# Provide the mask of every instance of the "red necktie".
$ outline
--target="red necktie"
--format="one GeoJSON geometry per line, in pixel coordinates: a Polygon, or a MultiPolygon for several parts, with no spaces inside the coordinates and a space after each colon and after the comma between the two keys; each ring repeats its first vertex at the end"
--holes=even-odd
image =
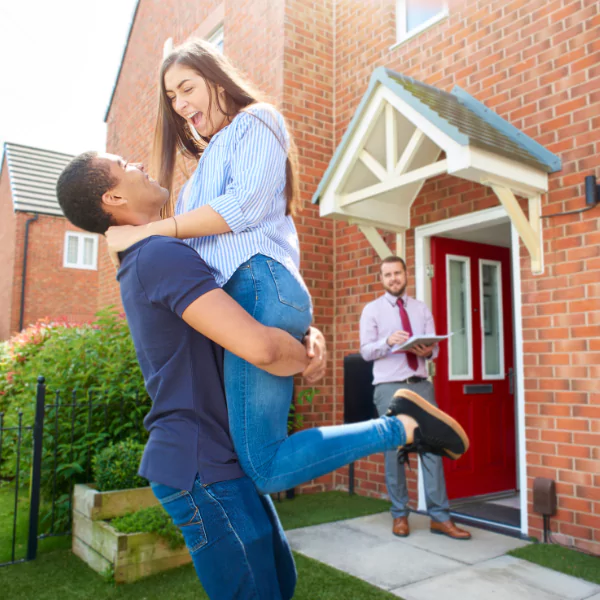
{"type": "MultiPolygon", "coordinates": [[[[411,337],[413,333],[408,314],[404,306],[404,304],[401,298],[398,298],[397,303],[399,310],[403,330],[407,332],[411,337]]],[[[414,354],[410,352],[405,353],[407,360],[408,366],[415,372],[418,368],[418,357],[414,354]]]]}

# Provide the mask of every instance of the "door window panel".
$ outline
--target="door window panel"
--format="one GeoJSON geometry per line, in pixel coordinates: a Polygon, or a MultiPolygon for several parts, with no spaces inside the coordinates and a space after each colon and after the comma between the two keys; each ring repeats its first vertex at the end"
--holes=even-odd
{"type": "Polygon", "coordinates": [[[468,258],[447,255],[447,286],[449,333],[453,334],[449,340],[449,371],[450,379],[472,379],[471,321],[470,316],[471,311],[470,300],[470,262],[468,258]]]}
{"type": "Polygon", "coordinates": [[[480,290],[481,310],[483,379],[499,379],[504,378],[503,351],[503,334],[501,275],[501,264],[496,262],[480,260],[480,290]]]}

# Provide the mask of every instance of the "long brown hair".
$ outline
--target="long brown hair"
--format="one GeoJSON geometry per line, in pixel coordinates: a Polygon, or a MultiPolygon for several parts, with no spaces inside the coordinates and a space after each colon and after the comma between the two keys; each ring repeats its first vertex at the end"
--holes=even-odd
{"type": "MultiPolygon", "coordinates": [[[[160,71],[160,83],[159,106],[153,146],[152,169],[153,174],[161,186],[171,190],[171,198],[163,210],[163,218],[174,215],[175,199],[172,192],[174,175],[178,153],[187,158],[198,159],[208,144],[208,139],[194,137],[185,120],[174,112],[171,101],[167,95],[164,82],[165,74],[173,64],[179,64],[193,70],[204,79],[209,91],[209,114],[213,100],[229,122],[238,114],[251,105],[264,101],[262,94],[211,44],[203,40],[193,39],[174,49],[163,61],[160,71]],[[218,85],[224,89],[224,102],[215,91],[218,85]]],[[[299,196],[297,157],[297,149],[290,134],[287,145],[286,178],[285,192],[286,202],[286,215],[293,215],[298,208],[299,196]]],[[[274,131],[272,127],[253,113],[248,112],[271,130],[285,149],[285,139],[274,131]]]]}

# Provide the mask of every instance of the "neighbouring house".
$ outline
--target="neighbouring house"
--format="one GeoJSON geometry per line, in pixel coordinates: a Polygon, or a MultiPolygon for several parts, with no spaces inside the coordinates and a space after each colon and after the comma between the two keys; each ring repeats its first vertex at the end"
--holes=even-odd
{"type": "MultiPolygon", "coordinates": [[[[139,0],[108,112],[108,150],[136,160],[148,160],[156,114],[157,70],[164,51],[193,35],[211,38],[282,108],[299,147],[304,211],[296,218],[302,249],[302,272],[314,297],[315,323],[327,334],[332,366],[304,420],[310,426],[336,424],[343,421],[343,358],[359,349],[358,322],[363,306],[381,293],[377,278],[379,258],[395,252],[404,256],[409,266],[411,293],[431,305],[439,332],[454,331],[451,341],[443,344],[433,377],[439,403],[463,421],[474,443],[467,457],[446,467],[447,485],[456,511],[472,524],[500,524],[504,531],[543,537],[542,517],[533,510],[533,480],[541,476],[555,481],[559,508],[549,523],[555,540],[600,555],[600,210],[593,176],[600,176],[600,6],[596,0],[466,0],[460,3],[356,0],[252,0],[188,2],[139,0]]],[[[381,456],[355,464],[355,492],[380,496],[386,494],[381,456]]],[[[119,301],[111,264],[103,256],[100,268],[100,305],[119,301]]],[[[348,468],[305,485],[305,492],[348,487],[348,468]]],[[[424,508],[415,473],[410,480],[413,508],[424,508]]]]}
{"type": "Polygon", "coordinates": [[[84,232],[71,225],[63,215],[56,198],[55,187],[59,174],[73,156],[52,151],[7,142],[4,145],[0,176],[0,340],[4,340],[40,318],[65,319],[74,322],[90,321],[98,309],[98,236],[84,232]]]}

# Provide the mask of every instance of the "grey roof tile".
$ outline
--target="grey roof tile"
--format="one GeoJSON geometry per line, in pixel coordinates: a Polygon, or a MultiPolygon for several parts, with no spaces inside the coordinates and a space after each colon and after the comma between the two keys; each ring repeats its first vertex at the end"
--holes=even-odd
{"type": "Polygon", "coordinates": [[[457,143],[464,146],[468,145],[491,152],[548,173],[552,173],[561,170],[561,159],[457,86],[450,93],[383,67],[378,67],[373,73],[367,90],[330,162],[312,199],[313,203],[318,203],[337,165],[350,141],[353,132],[359,125],[363,113],[377,85],[383,84],[457,143]]]}
{"type": "Polygon", "coordinates": [[[72,155],[6,142],[4,146],[4,153],[7,163],[14,210],[19,211],[64,216],[56,197],[56,183],[61,172],[73,157],[72,155]]]}

